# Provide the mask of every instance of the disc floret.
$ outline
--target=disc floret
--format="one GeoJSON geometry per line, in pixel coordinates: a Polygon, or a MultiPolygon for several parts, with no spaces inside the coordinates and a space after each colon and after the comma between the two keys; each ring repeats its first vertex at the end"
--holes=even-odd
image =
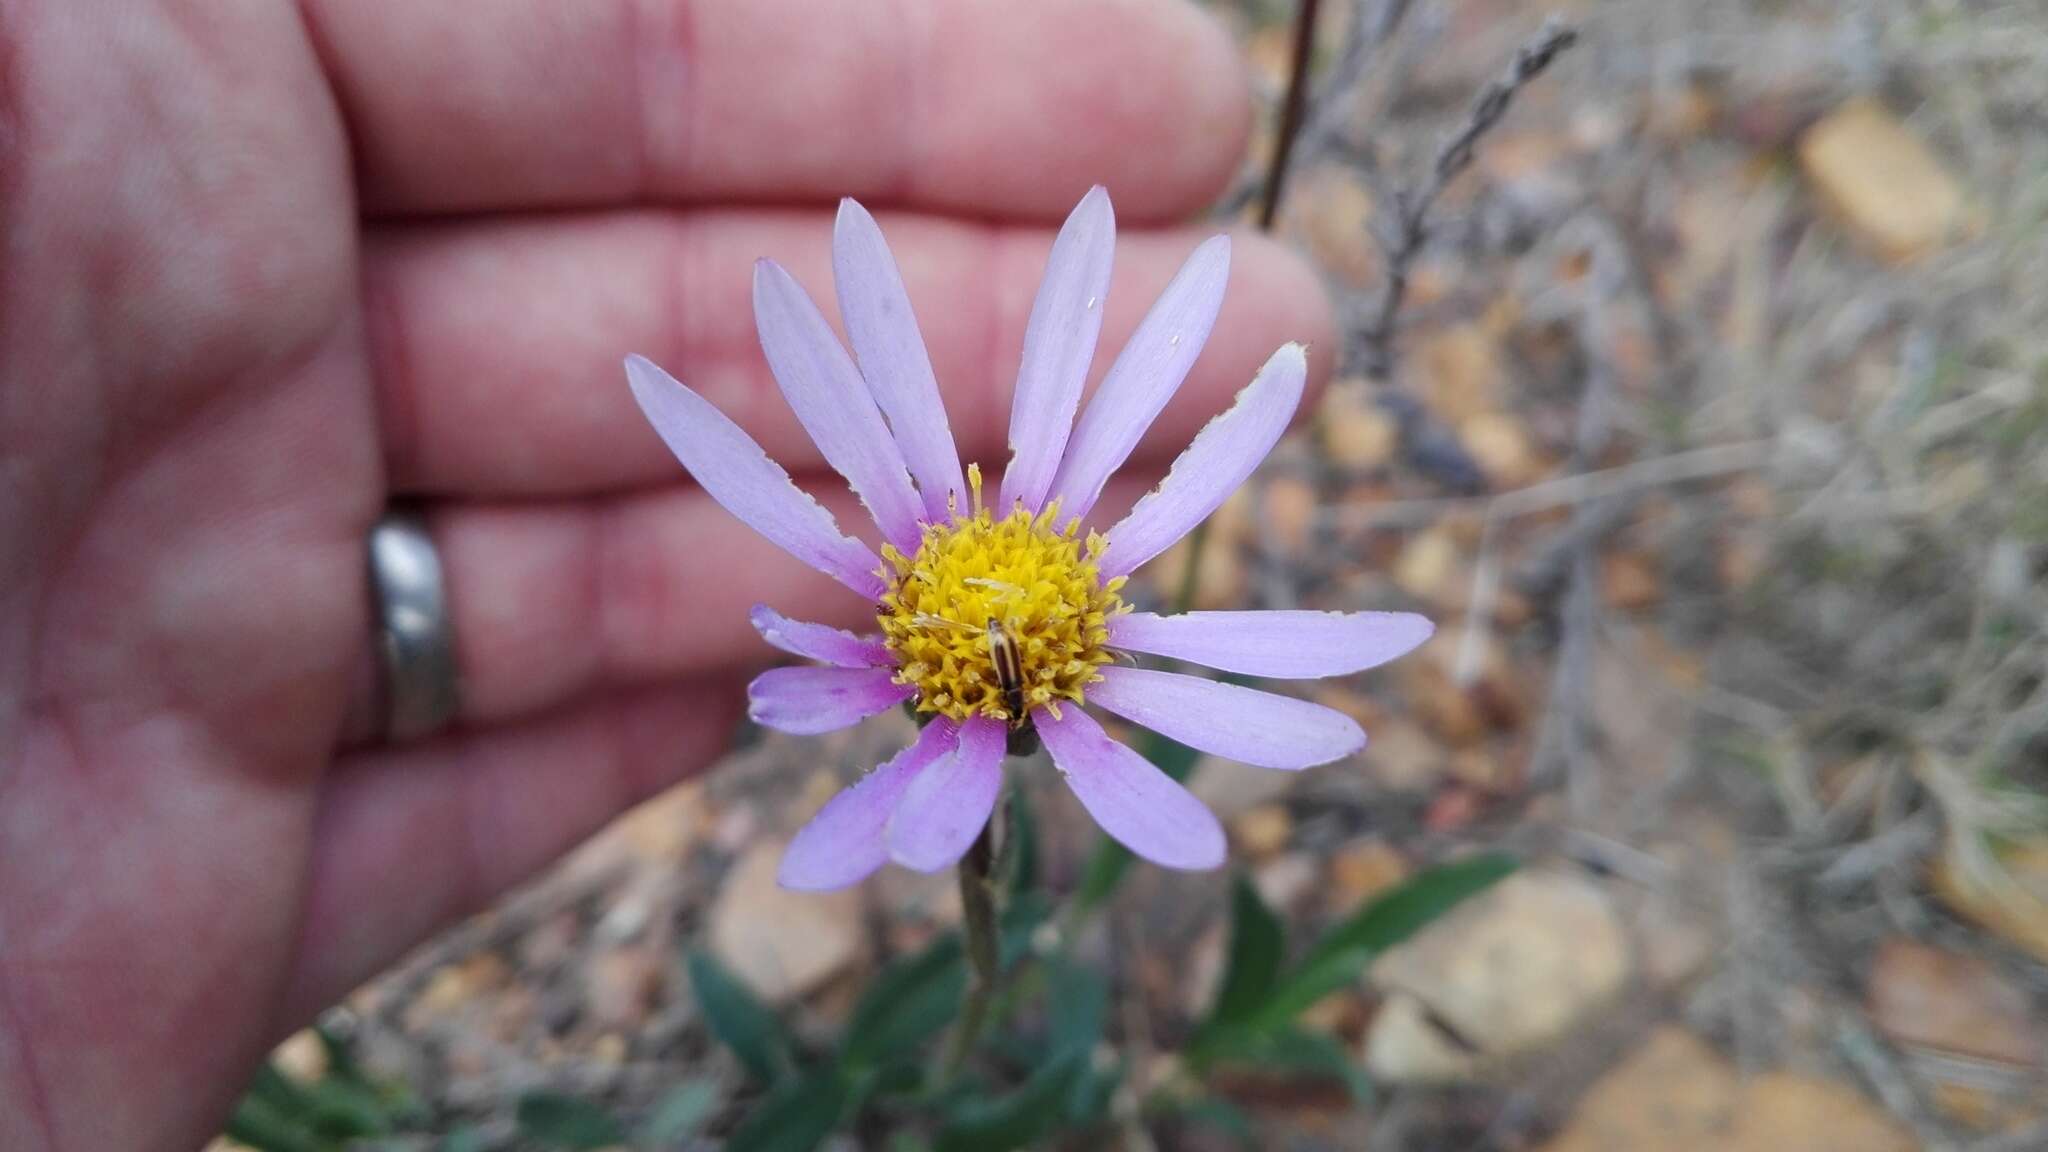
{"type": "Polygon", "coordinates": [[[1021,726],[1034,708],[1045,707],[1057,717],[1061,701],[1081,702],[1085,686],[1101,677],[1097,667],[1110,661],[1108,619],[1128,610],[1118,594],[1126,579],[1100,580],[1096,560],[1107,542],[1098,533],[1081,534],[1078,517],[1060,523],[1057,501],[1035,514],[1020,505],[998,520],[981,502],[979,469],[970,468],[972,514],[926,525],[914,556],[885,546],[883,574],[887,586],[878,611],[885,644],[897,660],[896,682],[914,688],[916,710],[963,721],[978,715],[1021,726]],[[1005,635],[1016,654],[1016,684],[1005,684],[994,649],[1005,635]]]}

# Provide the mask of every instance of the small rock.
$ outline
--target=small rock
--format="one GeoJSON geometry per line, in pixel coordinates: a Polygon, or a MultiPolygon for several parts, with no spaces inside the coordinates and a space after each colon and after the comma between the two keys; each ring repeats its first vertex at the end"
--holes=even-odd
{"type": "Polygon", "coordinates": [[[1630,976],[1631,960],[1626,934],[1601,889],[1572,874],[1545,871],[1518,873],[1462,905],[1374,963],[1369,979],[1377,986],[1415,1001],[1404,1010],[1376,1021],[1367,1043],[1368,1067],[1379,1077],[1397,1083],[1471,1075],[1478,1058],[1526,1053],[1557,1039],[1612,999],[1630,976]],[[1477,1054],[1442,1038],[1444,1025],[1453,1029],[1477,1054]]]}
{"type": "Polygon", "coordinates": [[[1399,851],[1382,839],[1374,838],[1349,843],[1332,858],[1330,868],[1335,900],[1339,907],[1350,908],[1357,907],[1389,890],[1406,878],[1409,873],[1408,863],[1399,851]]]}
{"type": "Polygon", "coordinates": [[[1369,385],[1363,380],[1349,380],[1333,386],[1321,409],[1321,439],[1325,454],[1336,467],[1354,472],[1371,472],[1385,467],[1393,460],[1399,439],[1399,425],[1394,416],[1372,400],[1369,385]]]}
{"type": "Polygon", "coordinates": [[[1837,1083],[1783,1073],[1771,1073],[1744,1081],[1729,1063],[1688,1032],[1666,1025],[1587,1092],[1565,1130],[1541,1152],[1619,1152],[1646,1149],[1670,1152],[1907,1152],[1918,1145],[1888,1117],[1857,1092],[1837,1083]]]}
{"type": "Polygon", "coordinates": [[[2040,1056],[2040,1046],[2026,1026],[2032,1012],[2027,994],[2010,984],[1983,958],[1938,948],[1901,937],[1890,937],[1880,946],[1867,986],[1870,1013],[1877,1026],[1896,1042],[1984,1060],[2031,1066],[2040,1056]]]}
{"type": "Polygon", "coordinates": [[[1254,886],[1268,905],[1284,917],[1299,905],[1315,887],[1319,877],[1319,869],[1315,858],[1306,853],[1296,852],[1279,856],[1257,867],[1252,877],[1254,886]]]}
{"type": "Polygon", "coordinates": [[[1667,1025],[1659,1029],[1632,1055],[1604,1075],[1582,1099],[1565,1130],[1541,1149],[1547,1152],[1791,1152],[1909,1152],[1915,1142],[1860,1095],[1834,1083],[1775,1073],[1744,1082],[1728,1062],[1685,1030],[1667,1025]]]}
{"type": "Polygon", "coordinates": [[[1917,1152],[1920,1144],[1888,1115],[1853,1088],[1835,1082],[1786,1073],[1772,1073],[1748,1082],[1741,1101],[1738,1137],[1730,1146],[1738,1152],[1779,1152],[1786,1149],[1799,1149],[1803,1152],[1917,1152]]]}
{"type": "Polygon", "coordinates": [[[408,1029],[419,1030],[434,1019],[448,1017],[472,1002],[484,993],[503,983],[509,969],[494,952],[480,952],[461,961],[444,965],[431,974],[423,991],[406,1009],[404,1016],[408,1029]]]}
{"type": "Polygon", "coordinates": [[[1477,324],[1461,324],[1433,334],[1417,350],[1416,361],[1423,375],[1423,402],[1446,424],[1456,427],[1472,417],[1498,407],[1503,375],[1495,340],[1477,324]]]}
{"type": "Polygon", "coordinates": [[[1265,804],[1250,809],[1231,822],[1230,827],[1233,836],[1242,851],[1256,859],[1270,857],[1285,847],[1292,830],[1292,820],[1287,808],[1279,804],[1265,804]]]}
{"type": "Polygon", "coordinates": [[[313,1084],[325,1079],[329,1070],[328,1048],[313,1029],[301,1029],[277,1047],[271,1054],[270,1060],[286,1077],[303,1084],[313,1084]]]}
{"type": "Polygon", "coordinates": [[[642,1024],[659,996],[663,971],[661,963],[645,948],[629,946],[604,951],[592,958],[586,971],[585,1000],[592,1017],[599,1027],[607,1029],[632,1029],[642,1024]]]}
{"type": "Polygon", "coordinates": [[[1462,606],[1469,591],[1458,547],[1449,528],[1444,525],[1436,525],[1410,538],[1403,547],[1394,565],[1393,577],[1397,585],[1416,598],[1439,608],[1454,609],[1462,606]]]}
{"type": "Polygon", "coordinates": [[[1315,519],[1319,498],[1314,486],[1300,476],[1283,475],[1274,477],[1265,484],[1260,503],[1262,537],[1284,558],[1295,559],[1307,554],[1315,534],[1315,519]]]}
{"type": "Polygon", "coordinates": [[[681,861],[704,836],[711,824],[702,781],[698,780],[684,783],[670,788],[633,809],[616,824],[616,830],[642,859],[670,863],[681,861]]]}
{"type": "Polygon", "coordinates": [[[721,887],[709,917],[710,946],[718,959],[771,1005],[783,1005],[815,989],[860,960],[864,941],[858,890],[851,889],[832,893],[801,893],[784,890],[776,882],[776,870],[786,843],[770,841],[756,844],[736,861],[721,887]]]}
{"type": "Polygon", "coordinates": [[[1862,242],[1888,261],[1902,264],[1922,257],[1958,233],[1965,223],[1964,197],[1958,183],[1932,151],[1884,108],[1869,100],[1854,100],[1836,109],[1804,133],[1798,148],[1802,169],[1823,203],[1862,242]]]}
{"type": "Polygon", "coordinates": [[[1636,552],[1612,552],[1601,557],[1601,588],[1605,602],[1612,608],[1622,611],[1635,611],[1655,605],[1661,596],[1661,587],[1657,571],[1648,557],[1636,552]]]}
{"type": "Polygon", "coordinates": [[[1958,853],[1954,847],[1945,852],[1935,871],[1935,890],[1949,906],[2048,963],[2048,838],[2036,838],[2016,843],[1996,856],[2001,875],[1983,877],[1957,863],[1958,853]]]}
{"type": "Polygon", "coordinates": [[[1482,745],[1458,749],[1449,760],[1448,773],[1450,777],[1467,787],[1482,793],[1498,795],[1513,792],[1519,783],[1519,772],[1515,763],[1494,749],[1482,745]]]}
{"type": "Polygon", "coordinates": [[[1361,759],[1375,781],[1388,790],[1400,793],[1423,793],[1433,789],[1441,776],[1445,759],[1444,750],[1418,725],[1402,717],[1387,717],[1368,729],[1370,739],[1361,759]]]}
{"type": "Polygon", "coordinates": [[[1522,723],[1528,709],[1524,685],[1512,675],[1501,642],[1489,631],[1479,635],[1470,679],[1461,683],[1459,661],[1468,630],[1462,624],[1440,628],[1418,651],[1399,664],[1408,698],[1422,723],[1454,747],[1468,747],[1482,740],[1492,730],[1512,730],[1522,723]]]}
{"type": "Polygon", "coordinates": [[[1278,801],[1287,794],[1298,777],[1295,773],[1259,768],[1213,756],[1203,756],[1196,764],[1191,777],[1190,790],[1223,821],[1229,822],[1255,808],[1278,801]]]}
{"type": "Polygon", "coordinates": [[[1520,421],[1502,413],[1489,411],[1472,415],[1459,425],[1459,441],[1493,486],[1498,489],[1519,487],[1532,481],[1540,470],[1536,454],[1520,421]]]}
{"type": "Polygon", "coordinates": [[[1373,197],[1354,173],[1341,168],[1320,168],[1308,173],[1297,190],[1290,190],[1283,225],[1285,233],[1299,237],[1317,255],[1318,263],[1354,289],[1375,286],[1381,275],[1380,249],[1372,234],[1373,197]]]}
{"type": "Polygon", "coordinates": [[[607,1032],[597,1037],[591,1045],[588,1055],[590,1060],[601,1067],[616,1068],[623,1064],[628,1054],[628,1044],[624,1037],[615,1032],[607,1032]]]}

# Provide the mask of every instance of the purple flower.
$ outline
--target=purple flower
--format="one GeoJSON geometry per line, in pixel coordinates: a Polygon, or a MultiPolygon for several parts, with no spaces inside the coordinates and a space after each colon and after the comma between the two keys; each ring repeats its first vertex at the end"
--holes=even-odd
{"type": "Polygon", "coordinates": [[[1103,487],[1186,376],[1218,314],[1227,276],[1229,240],[1219,235],[1198,247],[1136,330],[1077,422],[1075,417],[1098,336],[1110,275],[1115,223],[1105,189],[1092,189],[1058,233],[1027,327],[1009,431],[1010,461],[993,507],[985,502],[978,466],[962,468],[928,357],[895,263],[872,216],[852,200],[842,202],[833,239],[835,278],[852,357],[797,282],[772,262],[757,263],[753,294],[760,341],[784,396],[829,463],[846,477],[881,529],[881,555],[849,536],[745,434],[705,400],[637,355],[625,362],[632,391],[662,438],[711,497],[768,539],[877,604],[878,632],[862,636],[756,608],[751,619],[768,644],[817,663],[770,670],[750,685],[750,715],[761,724],[802,735],[834,730],[907,702],[927,721],[915,742],[833,799],[793,841],[780,867],[783,885],[823,890],[857,883],[889,860],[926,872],[956,863],[982,829],[997,799],[1010,732],[1032,727],[1076,795],[1105,831],[1144,858],[1174,869],[1214,868],[1226,852],[1219,822],[1192,794],[1103,730],[1080,704],[1106,710],[1201,751],[1269,768],[1296,770],[1357,753],[1366,736],[1349,716],[1310,702],[1212,680],[1113,663],[1115,654],[1148,653],[1260,678],[1312,678],[1360,672],[1412,650],[1432,633],[1428,620],[1410,613],[1196,612],[1169,616],[1132,612],[1119,595],[1130,573],[1187,534],[1248,477],[1286,429],[1303,391],[1307,361],[1299,344],[1279,348],[1229,408],[1198,435],[1160,485],[1106,532],[1081,531],[1103,487]]]}

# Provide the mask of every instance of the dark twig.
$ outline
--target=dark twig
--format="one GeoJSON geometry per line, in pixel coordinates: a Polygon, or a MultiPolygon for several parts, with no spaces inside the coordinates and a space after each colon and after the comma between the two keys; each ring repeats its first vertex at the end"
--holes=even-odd
{"type": "Polygon", "coordinates": [[[1375,316],[1365,329],[1363,366],[1369,375],[1386,378],[1394,362],[1391,349],[1394,320],[1404,300],[1411,268],[1429,236],[1429,213],[1450,183],[1471,167],[1477,141],[1501,121],[1517,92],[1545,71],[1556,57],[1577,41],[1577,30],[1552,18],[1518,53],[1509,68],[1480,91],[1461,127],[1446,140],[1438,152],[1428,177],[1418,189],[1398,191],[1392,196],[1391,217],[1381,230],[1381,243],[1387,258],[1387,284],[1375,316]]]}
{"type": "MultiPolygon", "coordinates": [[[[1373,163],[1370,155],[1354,148],[1338,136],[1352,110],[1352,98],[1362,81],[1377,49],[1392,37],[1413,0],[1358,0],[1358,9],[1349,24],[1345,42],[1308,101],[1299,129],[1290,135],[1289,167],[1312,164],[1328,152],[1351,153],[1350,160],[1368,168],[1373,163]]],[[[1219,204],[1218,215],[1236,217],[1255,200],[1263,202],[1273,185],[1269,173],[1261,173],[1241,180],[1219,204]]]]}
{"type": "Polygon", "coordinates": [[[1295,21],[1289,83],[1284,99],[1276,146],[1269,167],[1260,206],[1258,226],[1262,232],[1272,232],[1283,191],[1289,161],[1305,110],[1320,0],[1299,0],[1295,21]]]}

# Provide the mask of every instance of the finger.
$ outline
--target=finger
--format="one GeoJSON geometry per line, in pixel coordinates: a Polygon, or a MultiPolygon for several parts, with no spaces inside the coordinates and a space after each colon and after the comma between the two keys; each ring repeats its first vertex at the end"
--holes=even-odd
{"type": "MultiPolygon", "coordinates": [[[[388,469],[397,487],[414,492],[492,496],[579,493],[673,479],[679,470],[632,400],[619,363],[628,351],[644,354],[726,411],[792,472],[816,469],[819,458],[774,386],[755,336],[750,297],[752,262],[763,255],[784,263],[834,319],[829,213],[706,212],[508,221],[387,232],[371,246],[366,272],[388,469]]],[[[884,218],[964,457],[999,467],[1025,326],[1052,236],[1048,229],[1015,230],[915,216],[884,218]]],[[[1138,452],[1176,453],[1283,342],[1310,344],[1312,383],[1327,376],[1334,331],[1329,304],[1314,274],[1297,255],[1259,235],[1237,237],[1224,305],[1207,347],[1138,452]]],[[[1119,244],[1095,368],[1105,369],[1203,232],[1128,233],[1119,244]]]]}
{"type": "Polygon", "coordinates": [[[420,746],[345,757],[324,786],[315,837],[305,925],[287,999],[287,1019],[306,1019],[438,929],[479,907],[586,837],[633,803],[707,765],[724,747],[740,716],[738,683],[696,682],[605,695],[520,724],[473,733],[458,733],[420,746]]]}
{"type": "Polygon", "coordinates": [[[309,0],[305,8],[352,135],[365,206],[380,214],[734,199],[836,199],[840,194],[982,214],[1061,215],[1091,183],[1107,183],[1132,219],[1180,215],[1211,199],[1242,156],[1249,115],[1248,87],[1233,45],[1215,21],[1182,0],[1039,0],[1026,4],[907,0],[887,5],[800,0],[610,0],[565,4],[550,0],[309,0]]]}
{"type": "MultiPolygon", "coordinates": [[[[445,507],[430,519],[446,571],[465,721],[481,725],[543,710],[601,688],[638,685],[760,667],[780,657],[757,635],[747,617],[752,606],[764,603],[797,618],[867,631],[875,628],[874,606],[783,553],[734,519],[693,486],[676,486],[617,499],[536,506],[470,504],[445,507]]],[[[1157,477],[1132,469],[1107,489],[1098,516],[1121,514],[1157,477]]],[[[825,494],[825,502],[845,524],[861,514],[845,494],[825,494]]]]}

